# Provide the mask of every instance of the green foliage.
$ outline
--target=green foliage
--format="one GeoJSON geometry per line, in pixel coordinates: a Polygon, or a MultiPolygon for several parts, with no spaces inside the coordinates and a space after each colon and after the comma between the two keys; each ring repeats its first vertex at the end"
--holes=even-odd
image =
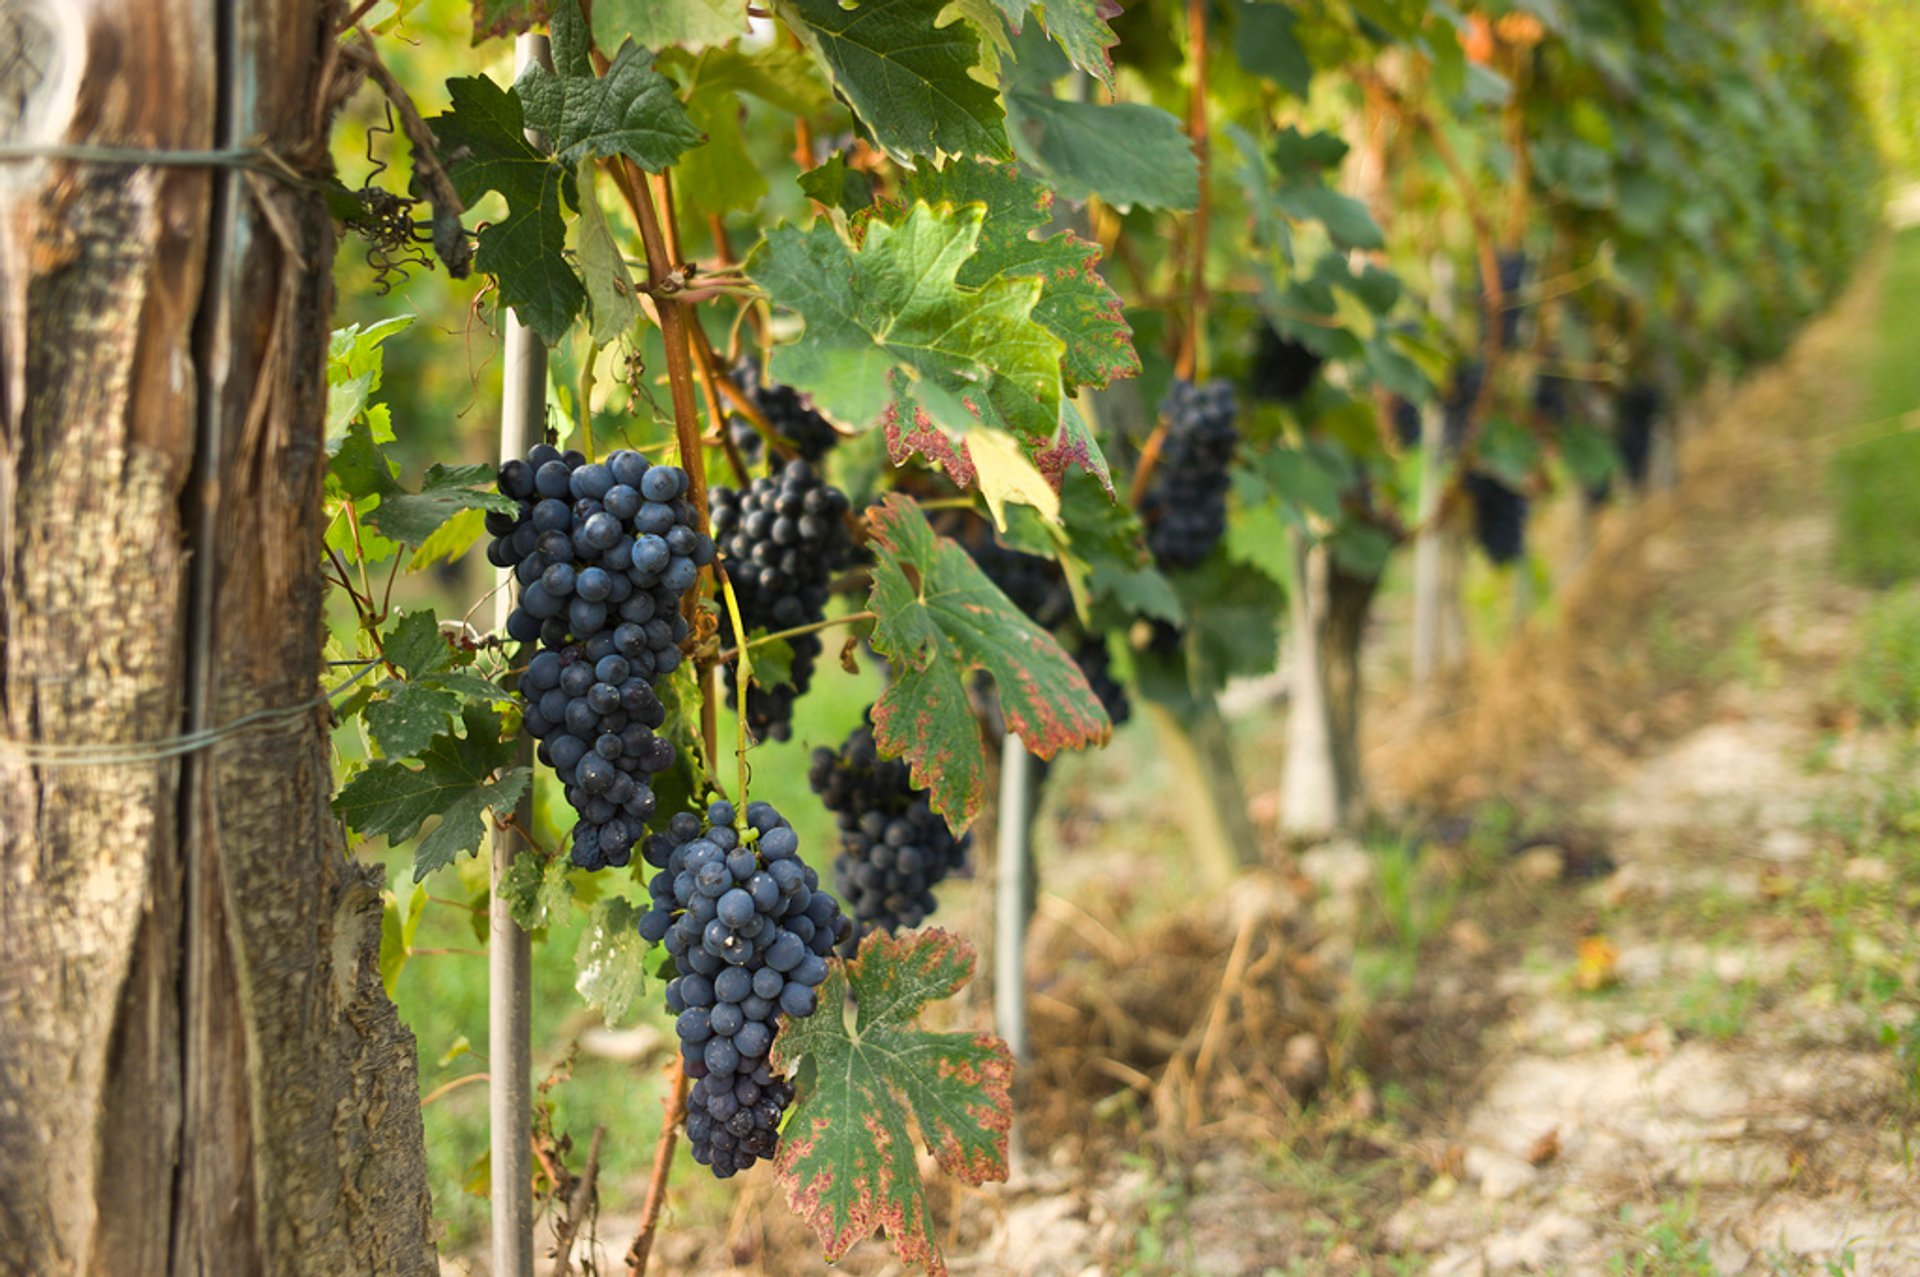
{"type": "Polygon", "coordinates": [[[855,1243],[883,1228],[901,1260],[942,1274],[946,1269],[934,1240],[916,1150],[926,1146],[942,1169],[972,1185],[1006,1177],[1013,1060],[1004,1043],[987,1034],[929,1032],[916,1023],[929,1003],[954,996],[972,974],[975,955],[965,941],[938,930],[896,938],[877,932],[865,939],[855,960],[834,967],[819,991],[819,1009],[811,1016],[789,1023],[774,1040],[775,1064],[795,1072],[798,1098],[780,1145],[775,1167],[792,1207],[815,1229],[830,1264],[845,1255],[855,1243]]]}
{"type": "Polygon", "coordinates": [[[1842,675],[1845,699],[1862,718],[1870,722],[1909,727],[1920,725],[1920,588],[1908,586],[1874,599],[1861,620],[1858,644],[1842,675]]]}
{"type": "Polygon", "coordinates": [[[775,10],[818,56],[829,78],[882,148],[900,158],[947,156],[1010,158],[1003,111],[993,88],[971,77],[981,58],[980,40],[968,22],[941,22],[948,0],[869,0],[855,8],[844,8],[834,0],[776,0],[775,10]]]}
{"type": "Polygon", "coordinates": [[[415,757],[417,768],[393,761],[374,762],[342,788],[334,800],[335,810],[350,828],[366,836],[380,836],[396,842],[412,838],[431,817],[440,821],[418,844],[415,854],[415,881],[452,862],[457,855],[477,851],[486,832],[485,814],[508,815],[526,789],[530,775],[525,767],[509,767],[517,744],[503,736],[500,720],[487,708],[469,703],[462,712],[463,734],[439,733],[415,757]]]}

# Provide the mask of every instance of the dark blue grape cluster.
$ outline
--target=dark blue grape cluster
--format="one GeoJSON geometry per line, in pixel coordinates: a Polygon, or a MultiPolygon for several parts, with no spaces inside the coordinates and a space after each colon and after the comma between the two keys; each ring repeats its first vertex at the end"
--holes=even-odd
{"type": "Polygon", "coordinates": [[[772,1069],[769,1053],[781,1016],[805,1017],[815,1010],[817,988],[827,976],[827,957],[852,929],[833,894],[819,889],[817,873],[798,858],[799,836],[769,803],[748,803],[745,832],[734,827],[735,807],[724,800],[710,805],[704,822],[694,813],[681,812],[644,844],[644,858],[659,871],[649,881],[653,907],[637,922],[642,938],[665,945],[679,973],[666,985],[666,1004],[675,1014],[685,1072],[694,1079],[685,1127],[694,1157],[722,1179],[774,1154],[779,1122],[794,1092],[772,1069]]]}
{"type": "MultiPolygon", "coordinates": [[[[795,459],[772,476],[757,479],[744,491],[715,486],[710,495],[713,533],[747,630],[781,631],[823,620],[832,576],[847,564],[853,549],[844,521],[850,505],[843,492],[830,486],[808,461],[795,459]]],[[[752,687],[746,699],[747,724],[757,739],[789,740],[795,699],[807,690],[822,646],[819,636],[807,633],[789,640],[793,656],[790,678],[784,684],[752,687]]],[[[728,640],[736,643],[731,614],[723,610],[721,623],[728,640]]],[[[728,690],[737,690],[736,665],[727,666],[728,690]]]]}
{"type": "Polygon", "coordinates": [[[917,927],[937,906],[932,888],[965,865],[971,835],[956,837],[944,818],[932,811],[926,790],[914,787],[904,760],[880,758],[870,724],[854,730],[838,752],[823,747],[815,750],[809,773],[810,785],[836,817],[841,833],[841,850],[834,864],[835,884],[859,928],[850,944],[874,929],[892,931],[917,927]]]}
{"type": "Polygon", "coordinates": [[[1212,552],[1226,530],[1226,495],[1230,484],[1228,469],[1240,438],[1234,423],[1237,411],[1232,384],[1219,378],[1198,386],[1178,378],[1159,407],[1167,431],[1140,512],[1147,527],[1147,542],[1157,564],[1175,569],[1195,567],[1212,552]]]}
{"type": "Polygon", "coordinates": [[[1482,549],[1493,563],[1503,565],[1519,559],[1524,553],[1528,502],[1526,497],[1493,475],[1480,471],[1472,471],[1465,476],[1464,485],[1472,505],[1475,536],[1482,549]]]}
{"type": "Polygon", "coordinates": [[[1249,385],[1256,398],[1279,402],[1296,402],[1307,394],[1323,362],[1322,356],[1291,338],[1283,335],[1270,325],[1262,325],[1250,372],[1249,385]]]}
{"type": "Polygon", "coordinates": [[[1655,426],[1663,407],[1663,397],[1658,387],[1648,382],[1636,382],[1625,387],[1618,395],[1614,437],[1627,477],[1636,488],[1644,487],[1649,470],[1655,426]]]}
{"type": "Polygon", "coordinates": [[[1117,728],[1129,721],[1131,714],[1130,699],[1124,685],[1113,676],[1111,653],[1105,638],[1099,635],[1084,635],[1071,654],[1082,671],[1113,726],[1117,728]]]}
{"type": "Polygon", "coordinates": [[[489,561],[515,572],[519,600],[506,625],[510,638],[537,646],[518,680],[526,728],[539,742],[538,758],[556,771],[579,818],[572,831],[572,861],[584,870],[625,866],[656,807],[650,777],[673,765],[673,744],[655,733],[666,717],[651,682],[677,668],[688,626],[679,611],[680,599],[715,555],[712,539],[695,530],[686,472],[675,466],[651,465],[637,452],[618,450],[599,463],[542,444],[500,468],[499,488],[521,504],[518,514],[488,513],[489,561]]]}
{"type": "MultiPolygon", "coordinates": [[[[813,409],[805,397],[793,388],[763,380],[756,360],[746,359],[738,363],[728,376],[751,401],[776,434],[792,442],[801,457],[815,464],[839,443],[840,436],[829,421],[813,409]]],[[[749,463],[758,461],[765,442],[751,423],[737,415],[729,419],[732,442],[749,463]]]]}

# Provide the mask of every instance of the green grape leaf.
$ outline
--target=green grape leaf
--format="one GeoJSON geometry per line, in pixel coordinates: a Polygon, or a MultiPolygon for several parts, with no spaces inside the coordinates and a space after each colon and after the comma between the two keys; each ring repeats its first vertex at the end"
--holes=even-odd
{"type": "Polygon", "coordinates": [[[367,420],[363,417],[350,422],[329,464],[329,477],[337,483],[341,494],[350,500],[359,501],[403,490],[396,477],[398,467],[386,455],[367,420]]]}
{"type": "Polygon", "coordinates": [[[473,31],[472,44],[477,45],[490,38],[503,37],[518,34],[547,20],[547,0],[471,0],[473,31]]]}
{"type": "Polygon", "coordinates": [[[381,649],[383,657],[409,679],[417,679],[449,668],[453,664],[452,649],[440,631],[436,613],[429,609],[404,614],[382,638],[381,649]]]}
{"type": "Polygon", "coordinates": [[[384,495],[378,507],[367,515],[368,522],[385,537],[408,546],[420,546],[454,514],[462,510],[518,512],[518,502],[498,491],[496,467],[484,464],[449,467],[436,463],[425,473],[419,493],[396,491],[384,495]]]}
{"type": "Polygon", "coordinates": [[[825,413],[858,428],[884,424],[896,462],[917,451],[943,462],[958,484],[971,484],[974,470],[961,445],[970,431],[997,426],[1037,457],[1054,446],[1062,427],[1061,341],[1031,316],[1043,288],[1039,279],[996,276],[977,288],[962,287],[956,278],[979,244],[984,210],[978,205],[936,210],[918,203],[895,221],[870,221],[857,249],[849,246],[824,217],[805,230],[776,227],[748,258],[747,271],[777,303],[805,319],[806,337],[772,352],[771,376],[808,393],[825,413]]]}
{"type": "Polygon", "coordinates": [[[508,217],[480,229],[474,265],[498,279],[500,298],[550,344],[557,343],[585,302],[585,289],[566,261],[563,202],[571,203],[570,170],[553,162],[527,142],[521,100],[484,77],[463,77],[448,81],[451,109],[429,121],[456,193],[470,206],[489,191],[498,191],[507,201],[508,217]]]}
{"type": "Polygon", "coordinates": [[[438,562],[453,562],[465,555],[486,533],[484,522],[485,511],[477,507],[456,512],[422,542],[408,562],[409,571],[420,571],[438,562]]]}
{"type": "Polygon", "coordinates": [[[593,35],[601,48],[619,48],[627,39],[645,48],[663,49],[672,44],[694,50],[725,43],[748,28],[745,0],[596,0],[592,7],[593,35]]]}
{"type": "Polygon", "coordinates": [[[399,316],[372,323],[363,329],[357,324],[334,330],[330,337],[327,371],[329,389],[326,433],[327,449],[330,456],[337,452],[350,421],[366,407],[371,394],[379,389],[383,372],[382,342],[412,325],[412,316],[399,316]]]}
{"type": "Polygon", "coordinates": [[[1075,67],[1097,78],[1111,90],[1113,86],[1113,68],[1109,51],[1117,39],[1106,19],[1118,13],[1118,4],[1110,8],[1099,0],[993,0],[1015,32],[1019,32],[1029,9],[1037,11],[1046,30],[1059,44],[1075,67]]]}
{"type": "Polygon", "coordinates": [[[385,992],[391,997],[400,975],[411,955],[420,920],[428,895],[419,883],[410,883],[404,903],[391,891],[383,892],[382,926],[378,968],[385,992]]]}
{"type": "Polygon", "coordinates": [[[1120,299],[1097,271],[1100,247],[1066,230],[1042,239],[1035,236],[1048,225],[1053,196],[1041,182],[1023,175],[1015,166],[954,161],[938,171],[928,166],[903,176],[900,187],[901,203],[984,203],[986,214],[977,250],[959,269],[955,281],[962,287],[977,288],[996,278],[1038,278],[1043,289],[1031,317],[1064,342],[1063,372],[1068,385],[1103,387],[1114,378],[1138,374],[1140,366],[1120,299]]]}
{"type": "Polygon", "coordinates": [[[594,74],[590,55],[592,40],[577,0],[558,0],[551,20],[552,72],[537,64],[528,64],[514,85],[529,126],[546,136],[558,161],[570,168],[586,156],[625,156],[650,172],[661,172],[705,139],[688,118],[673,83],[653,69],[654,54],[631,42],[621,45],[602,77],[594,74]]]}
{"type": "Polygon", "coordinates": [[[685,217],[755,208],[770,188],[746,141],[741,95],[753,96],[793,115],[812,115],[831,100],[815,71],[811,58],[803,51],[784,43],[753,51],[732,47],[710,49],[697,57],[676,49],[663,50],[656,65],[677,82],[692,124],[707,136],[707,145],[691,150],[674,169],[674,195],[685,217]]]}
{"type": "Polygon", "coordinates": [[[976,670],[984,670],[995,680],[1005,721],[1038,757],[1051,758],[1061,749],[1106,743],[1112,726],[1082,673],[1050,634],[1036,626],[990,581],[961,546],[935,533],[915,502],[895,492],[867,515],[875,561],[869,607],[877,617],[871,644],[894,668],[894,681],[873,708],[876,740],[883,755],[906,757],[914,785],[929,790],[931,804],[958,832],[977,816],[985,795],[986,753],[968,693],[968,678],[976,670]]]}
{"type": "Polygon", "coordinates": [[[575,893],[568,875],[569,864],[564,857],[546,859],[530,851],[523,851],[517,854],[496,888],[500,898],[508,902],[511,917],[523,931],[538,931],[564,919],[565,909],[575,893]]]}
{"type": "Polygon", "coordinates": [[[972,1185],[1007,1178],[1013,1059],[1005,1043],[990,1034],[928,1031],[917,1023],[927,1004],[953,996],[973,974],[976,956],[965,940],[938,929],[895,937],[877,932],[866,938],[854,960],[832,963],[813,1015],[787,1020],[773,1042],[774,1063],[796,1076],[796,1102],[776,1155],[775,1170],[793,1210],[813,1227],[828,1263],[835,1263],[859,1241],[883,1229],[904,1264],[924,1264],[935,1277],[948,1271],[933,1237],[917,1159],[915,1134],[943,1170],[972,1185]]]}
{"type": "Polygon", "coordinates": [[[593,159],[587,156],[580,161],[576,179],[583,196],[580,211],[569,231],[569,241],[585,280],[590,315],[589,336],[595,348],[607,345],[629,332],[643,313],[637,290],[598,200],[593,197],[593,159]]]}
{"type": "Polygon", "coordinates": [[[611,896],[594,904],[575,952],[575,988],[587,1004],[599,1008],[606,1024],[617,1028],[638,1005],[645,986],[644,958],[649,947],[636,931],[640,910],[623,897],[611,896]]]}
{"type": "Polygon", "coordinates": [[[1251,73],[1274,81],[1303,101],[1308,95],[1313,68],[1295,32],[1298,16],[1289,5],[1268,0],[1240,0],[1236,7],[1237,16],[1234,34],[1234,52],[1241,66],[1251,73]]]}
{"type": "Polygon", "coordinates": [[[462,714],[465,736],[442,733],[417,757],[418,767],[392,761],[374,763],[355,777],[335,797],[333,807],[349,827],[368,837],[382,836],[392,843],[412,838],[429,817],[440,816],[440,823],[416,847],[415,881],[452,862],[457,854],[477,850],[486,832],[484,812],[510,812],[528,786],[528,768],[509,767],[518,742],[502,735],[500,719],[484,706],[468,704],[462,714]]]}
{"type": "Polygon", "coordinates": [[[384,695],[366,706],[365,718],[374,742],[386,758],[406,758],[417,754],[428,746],[434,737],[444,731],[461,708],[462,698],[453,692],[418,683],[385,680],[378,688],[384,695]]]}
{"type": "Polygon", "coordinates": [[[1010,130],[1018,157],[1046,175],[1059,195],[1079,201],[1093,195],[1123,210],[1139,205],[1161,209],[1192,209],[1198,200],[1198,161],[1178,120],[1161,108],[1135,103],[1104,105],[1061,100],[1042,94],[1017,91],[1007,96],[1010,130]]]}
{"type": "Polygon", "coordinates": [[[904,160],[919,156],[976,156],[1012,158],[996,89],[972,77],[982,57],[979,38],[964,20],[943,21],[949,0],[870,0],[845,8],[836,0],[776,0],[775,10],[821,60],[831,80],[881,148],[904,160]]]}
{"type": "Polygon", "coordinates": [[[1185,668],[1171,670],[1150,651],[1136,654],[1136,667],[1142,675],[1142,686],[1160,699],[1169,691],[1175,696],[1223,688],[1230,677],[1270,673],[1278,663],[1281,626],[1286,617],[1286,593],[1268,571],[1250,571],[1232,559],[1222,546],[1195,568],[1177,574],[1173,579],[1180,593],[1187,622],[1184,632],[1185,668]]]}
{"type": "Polygon", "coordinates": [[[799,176],[798,183],[805,194],[825,207],[851,214],[867,209],[874,202],[874,188],[871,178],[863,172],[849,167],[843,154],[835,153],[822,165],[799,176]]]}

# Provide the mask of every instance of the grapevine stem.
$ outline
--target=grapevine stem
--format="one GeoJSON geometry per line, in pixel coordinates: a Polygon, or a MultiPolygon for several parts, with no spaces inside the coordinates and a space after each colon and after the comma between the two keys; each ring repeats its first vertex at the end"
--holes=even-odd
{"type": "MultiPolygon", "coordinates": [[[[747,649],[844,625],[856,624],[877,619],[877,613],[864,610],[771,633],[747,641],[743,646],[747,649]]],[[[741,646],[722,651],[716,658],[716,664],[728,664],[737,659],[742,660],[742,671],[737,677],[745,677],[750,673],[751,665],[750,658],[744,657],[741,646]]],[[[736,633],[742,632],[737,611],[734,615],[736,633]]]]}
{"type": "Polygon", "coordinates": [[[656,1147],[639,1229],[626,1255],[627,1277],[644,1277],[673,1162],[673,1152],[679,1126],[685,1114],[687,1082],[680,1058],[676,1058],[670,1067],[669,1090],[665,1105],[664,1124],[656,1147]]]}
{"type": "Polygon", "coordinates": [[[1129,494],[1130,503],[1137,511],[1141,505],[1158,462],[1168,430],[1168,424],[1164,419],[1156,424],[1155,428],[1143,446],[1140,459],[1133,476],[1129,494]]]}
{"type": "Polygon", "coordinates": [[[362,546],[360,527],[354,502],[347,500],[344,505],[353,543],[356,558],[355,563],[360,578],[361,594],[367,602],[369,608],[372,604],[373,593],[366,570],[365,552],[362,546]]]}
{"type": "MultiPolygon", "coordinates": [[[[738,788],[735,820],[744,828],[748,783],[747,755],[748,747],[747,715],[745,705],[752,676],[752,661],[748,650],[753,644],[749,641],[735,651],[739,663],[736,671],[737,711],[737,748],[738,788]]],[[[729,576],[722,568],[716,570],[735,634],[745,637],[746,629],[729,576]]]]}
{"type": "MultiPolygon", "coordinates": [[[[728,378],[719,376],[717,369],[717,356],[703,331],[696,328],[694,334],[696,358],[700,360],[722,393],[734,407],[764,439],[770,448],[786,461],[797,455],[788,442],[776,432],[751,398],[728,378]]],[[[742,473],[742,483],[747,481],[742,473]]]]}
{"type": "Polygon", "coordinates": [[[1198,195],[1192,225],[1190,284],[1191,295],[1189,327],[1182,345],[1178,366],[1179,376],[1196,381],[1206,368],[1204,324],[1207,305],[1205,273],[1209,233],[1209,205],[1210,145],[1207,114],[1207,0],[1186,0],[1189,55],[1194,68],[1188,131],[1197,166],[1198,195]]]}

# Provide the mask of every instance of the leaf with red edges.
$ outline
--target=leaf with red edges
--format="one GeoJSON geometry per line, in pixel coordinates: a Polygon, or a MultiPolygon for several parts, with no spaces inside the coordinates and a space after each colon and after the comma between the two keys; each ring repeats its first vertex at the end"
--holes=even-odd
{"type": "Polygon", "coordinates": [[[935,533],[913,500],[894,492],[867,515],[875,561],[869,607],[878,617],[871,644],[893,665],[894,681],[873,708],[876,741],[883,756],[905,756],[915,786],[928,789],[932,807],[957,831],[971,822],[985,798],[986,747],[967,692],[968,675],[983,669],[996,681],[1003,718],[1037,757],[1050,758],[1061,749],[1104,743],[1112,733],[1109,721],[1081,671],[1048,632],[1034,625],[985,575],[961,546],[935,533]]]}
{"type": "Polygon", "coordinates": [[[776,1154],[775,1169],[792,1209],[814,1228],[829,1263],[839,1260],[859,1241],[883,1228],[901,1259],[938,1275],[948,1271],[930,1232],[927,1202],[915,1151],[915,1133],[943,1169],[972,1185],[1007,1178],[1013,1060],[1004,1042],[989,1034],[928,1032],[916,1023],[926,1004],[952,996],[972,976],[976,955],[966,940],[936,929],[894,937],[877,932],[867,938],[852,962],[832,964],[813,1015],[785,1021],[773,1044],[774,1064],[795,1076],[797,1099],[776,1154]],[[856,1010],[851,1027],[845,1012],[849,992],[856,1010]]]}

